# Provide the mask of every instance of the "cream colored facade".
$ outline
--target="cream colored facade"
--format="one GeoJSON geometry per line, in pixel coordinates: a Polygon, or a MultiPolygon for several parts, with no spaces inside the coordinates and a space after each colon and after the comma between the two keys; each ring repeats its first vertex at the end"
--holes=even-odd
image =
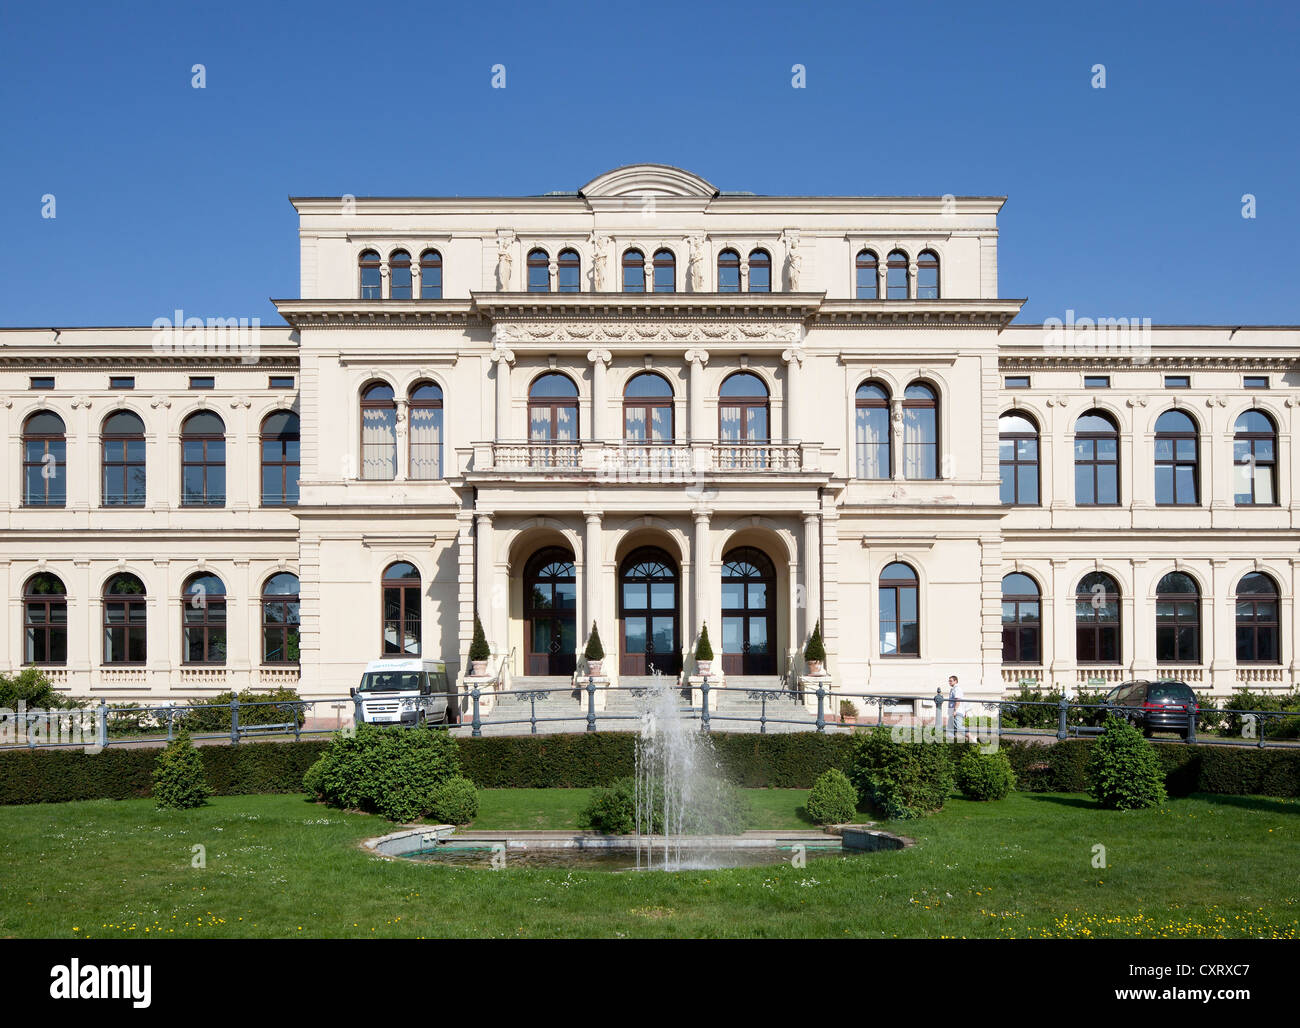
{"type": "Polygon", "coordinates": [[[998,198],[772,197],[725,193],[680,169],[642,164],[603,174],[575,193],[516,198],[426,199],[300,198],[301,297],[276,301],[289,327],[258,331],[255,356],[222,348],[220,331],[197,332],[190,347],[167,348],[153,328],[0,331],[0,418],[8,440],[0,512],[0,584],[7,598],[0,664],[23,665],[25,587],[35,573],[54,573],[67,588],[68,658],[48,672],[68,692],[122,700],[293,683],[307,696],[343,696],[386,638],[380,580],[396,561],[418,570],[421,652],[464,668],[476,608],[506,681],[570,672],[595,620],[614,681],[641,669],[626,660],[621,576],[628,555],[653,547],[667,567],[675,624],[670,669],[690,674],[701,623],[731,678],[771,680],[804,674],[803,645],[820,619],[835,689],[927,696],[955,673],[970,695],[992,695],[1027,679],[1069,689],[1157,674],[1181,677],[1199,689],[1290,688],[1297,678],[1300,497],[1294,492],[1297,328],[1154,328],[1113,347],[1012,323],[1023,301],[998,297],[998,198]],[[552,546],[572,559],[574,599],[567,652],[534,662],[539,616],[526,602],[531,557],[552,546]],[[142,507],[103,507],[100,428],[115,410],[133,410],[145,424],[147,489],[142,507]],[[226,429],[226,498],[220,508],[181,504],[182,422],[200,408],[219,413],[226,429]],[[723,655],[737,585],[722,578],[741,547],[771,559],[766,653],[723,655]],[[213,573],[225,584],[229,630],[224,663],[187,664],[182,653],[182,588],[194,573],[213,573]],[[1076,421],[1091,410],[1107,412],[1117,427],[1119,504],[1080,506],[1074,493],[1076,421]],[[23,496],[24,425],[38,411],[55,411],[66,425],[66,504],[32,507],[23,496]],[[1158,506],[1155,493],[1156,418],[1176,407],[1196,424],[1198,502],[1158,506]],[[1276,504],[1235,504],[1233,434],[1241,413],[1265,411],[1276,428],[1276,504]],[[117,572],[135,574],[146,588],[147,657],[142,664],[105,664],[103,586],[117,572]],[[292,409],[301,420],[300,503],[262,506],[259,433],[267,415],[292,409]],[[1118,658],[1099,665],[1076,660],[1076,589],[1094,571],[1112,576],[1120,605],[1118,658]],[[1199,646],[1189,661],[1157,661],[1156,587],[1169,572],[1183,572],[1198,586],[1199,646]],[[1040,502],[1009,506],[1000,500],[999,417],[1027,413],[1038,428],[1040,502]],[[262,585],[286,570],[301,580],[300,667],[262,662],[262,585]],[[1277,659],[1239,661],[1236,589],[1250,572],[1264,572],[1277,589],[1277,659]],[[915,655],[882,655],[882,570],[900,562],[915,571],[920,641],[915,655]],[[1041,590],[1038,651],[1030,661],[1004,663],[1002,580],[1021,571],[1041,590]],[[672,442],[628,446],[624,390],[647,370],[671,387],[672,442]],[[376,382],[392,388],[392,477],[364,478],[362,395],[376,382]],[[885,391],[891,457],[880,478],[862,478],[856,393],[868,380],[885,391]],[[565,374],[576,389],[576,432],[539,443],[529,396],[546,373],[565,374]],[[432,382],[442,396],[437,478],[413,476],[414,386],[432,382]],[[723,383],[738,372],[756,376],[767,391],[768,429],[749,441],[723,437],[740,419],[723,383]],[[925,455],[907,389],[924,383],[935,395],[934,478],[915,477],[925,455]],[[859,253],[878,257],[877,295],[889,292],[888,254],[906,254],[904,297],[859,300],[859,253]],[[625,292],[626,251],[640,251],[643,277],[673,291],[625,292]],[[420,256],[437,252],[442,296],[422,299],[420,256]],[[412,256],[412,299],[394,298],[397,251],[412,256]],[[360,266],[367,251],[377,255],[378,296],[363,298],[360,266]],[[719,261],[734,252],[739,291],[719,292],[719,261]],[[577,292],[562,265],[562,252],[577,252],[577,292]],[[770,291],[756,291],[764,252],[770,261],[770,291]],[[109,389],[109,376],[134,376],[133,390],[109,389]],[[190,376],[212,376],[213,389],[190,389],[190,376]],[[31,389],[33,377],[54,377],[53,388],[31,389]]]}

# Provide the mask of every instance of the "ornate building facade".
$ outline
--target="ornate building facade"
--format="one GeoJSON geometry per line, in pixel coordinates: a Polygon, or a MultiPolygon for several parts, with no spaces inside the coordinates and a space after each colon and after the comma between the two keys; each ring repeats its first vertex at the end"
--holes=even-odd
{"type": "Polygon", "coordinates": [[[776,197],[724,192],[682,169],[639,164],[605,173],[576,192],[517,198],[300,198],[301,296],[276,302],[287,328],[214,326],[0,331],[0,417],[7,433],[0,580],[8,600],[0,664],[41,666],[68,693],[119,700],[292,684],[308,696],[344,696],[369,659],[418,653],[463,668],[477,611],[494,654],[488,672],[514,683],[574,675],[592,623],[599,627],[612,679],[695,672],[695,641],[707,623],[720,670],[731,680],[787,680],[804,673],[803,645],[820,622],[836,689],[924,695],[957,673],[972,696],[1032,683],[1075,689],[1161,674],[1222,694],[1236,687],[1291,688],[1297,676],[1300,503],[1291,473],[1300,329],[1156,327],[1141,323],[1014,325],[1023,301],[998,296],[998,197],[776,197]]]}

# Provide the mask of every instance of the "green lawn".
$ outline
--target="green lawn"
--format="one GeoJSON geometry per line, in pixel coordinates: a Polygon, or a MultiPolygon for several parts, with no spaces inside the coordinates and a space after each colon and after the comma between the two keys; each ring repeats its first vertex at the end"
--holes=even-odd
{"type": "MultiPolygon", "coordinates": [[[[1220,796],[1174,800],[1158,811],[1105,813],[1082,795],[1015,794],[1000,803],[980,804],[954,799],[934,818],[892,826],[919,840],[911,850],[772,867],[667,874],[455,869],[375,858],[358,846],[362,839],[391,830],[381,819],[331,810],[294,796],[220,797],[196,812],[159,812],[146,799],[0,808],[0,937],[461,936],[868,936],[1296,936],[1300,930],[1300,888],[1295,871],[1300,839],[1300,801],[1220,796]],[[1093,868],[1094,846],[1105,845],[1107,868],[1093,868]],[[206,847],[206,868],[192,867],[194,846],[206,847]]],[[[478,828],[571,827],[584,790],[485,791],[478,828]]],[[[802,827],[803,791],[752,791],[767,827],[802,827]]]]}

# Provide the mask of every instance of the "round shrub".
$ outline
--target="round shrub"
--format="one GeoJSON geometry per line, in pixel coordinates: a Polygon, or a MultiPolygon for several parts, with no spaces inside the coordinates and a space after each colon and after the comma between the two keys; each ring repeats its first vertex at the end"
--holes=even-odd
{"type": "Polygon", "coordinates": [[[806,805],[808,813],[818,824],[841,824],[851,822],[855,816],[858,797],[855,788],[846,775],[838,769],[833,768],[825,771],[815,780],[806,805]]]}
{"type": "Polygon", "coordinates": [[[1007,755],[1001,750],[986,754],[973,749],[963,757],[957,767],[956,782],[959,789],[967,799],[982,801],[998,800],[1006,797],[1016,784],[1016,778],[1007,755]]]}
{"type": "Polygon", "coordinates": [[[464,825],[472,822],[477,815],[479,807],[478,792],[473,782],[462,776],[456,776],[448,779],[435,788],[431,813],[432,817],[445,824],[464,825]]]}
{"type": "Polygon", "coordinates": [[[152,794],[159,809],[189,809],[203,806],[213,793],[207,781],[202,759],[190,740],[188,732],[181,731],[176,737],[158,756],[153,773],[152,794]]]}
{"type": "Polygon", "coordinates": [[[631,834],[635,828],[635,800],[633,778],[623,777],[604,787],[594,788],[587,804],[579,814],[579,824],[582,828],[608,834],[631,834]]]}
{"type": "Polygon", "coordinates": [[[862,800],[888,819],[913,819],[941,809],[955,782],[948,745],[936,743],[904,743],[893,740],[889,728],[876,728],[854,736],[850,761],[850,778],[862,800]]]}
{"type": "Polygon", "coordinates": [[[1163,765],[1153,745],[1145,739],[1138,729],[1124,720],[1112,716],[1107,719],[1103,732],[1092,747],[1087,764],[1087,773],[1090,794],[1106,808],[1119,810],[1144,808],[1157,805],[1166,799],[1163,765]]]}
{"type": "Polygon", "coordinates": [[[329,747],[302,778],[305,789],[332,806],[378,813],[393,821],[413,821],[427,816],[433,811],[438,787],[461,772],[456,740],[444,731],[427,727],[403,729],[360,724],[352,735],[336,734],[329,747]]]}

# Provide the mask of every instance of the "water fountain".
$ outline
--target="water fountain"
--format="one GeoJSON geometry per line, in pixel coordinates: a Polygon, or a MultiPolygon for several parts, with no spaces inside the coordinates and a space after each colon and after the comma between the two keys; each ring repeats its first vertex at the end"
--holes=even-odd
{"type": "Polygon", "coordinates": [[[635,749],[635,825],[638,868],[673,870],[685,867],[682,856],[683,837],[688,831],[688,816],[714,808],[721,784],[709,739],[683,714],[675,680],[669,680],[652,666],[653,683],[642,698],[640,728],[635,749]]]}

